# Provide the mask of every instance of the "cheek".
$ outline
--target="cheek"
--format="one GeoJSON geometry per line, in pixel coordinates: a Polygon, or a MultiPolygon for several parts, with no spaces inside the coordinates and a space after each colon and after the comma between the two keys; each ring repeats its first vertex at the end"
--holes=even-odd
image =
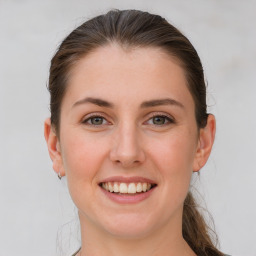
{"type": "Polygon", "coordinates": [[[85,136],[85,134],[77,132],[73,132],[75,133],[68,135],[70,136],[65,136],[62,146],[63,150],[62,154],[63,164],[64,169],[67,175],[69,180],[76,180],[77,182],[81,182],[88,181],[93,182],[93,178],[94,178],[106,154],[106,148],[103,142],[99,143],[99,138],[98,140],[92,136],[85,136]]]}
{"type": "Polygon", "coordinates": [[[185,132],[173,134],[167,137],[162,140],[156,140],[153,147],[151,149],[150,154],[154,160],[160,173],[159,173],[163,180],[163,182],[167,181],[169,184],[173,184],[172,188],[173,187],[185,186],[189,186],[191,176],[193,169],[193,165],[196,149],[195,135],[192,137],[190,131],[185,132]]]}
{"type": "Polygon", "coordinates": [[[95,198],[95,191],[97,191],[98,184],[97,183],[97,175],[99,172],[106,155],[106,146],[103,141],[94,139],[93,136],[87,136],[82,132],[77,131],[72,133],[73,132],[66,133],[65,137],[62,141],[62,145],[61,145],[63,149],[62,153],[63,167],[65,171],[67,177],[67,181],[70,194],[74,202],[78,208],[84,207],[86,201],[86,205],[91,205],[91,198],[95,198]]]}
{"type": "Polygon", "coordinates": [[[152,147],[148,153],[153,162],[160,184],[159,188],[161,196],[158,199],[158,204],[164,206],[165,210],[161,214],[161,219],[167,220],[170,216],[170,214],[175,214],[183,209],[183,205],[189,189],[191,177],[193,169],[193,162],[195,154],[195,136],[191,138],[189,130],[185,132],[180,132],[174,133],[163,139],[156,139],[154,142],[154,147],[152,147]]]}

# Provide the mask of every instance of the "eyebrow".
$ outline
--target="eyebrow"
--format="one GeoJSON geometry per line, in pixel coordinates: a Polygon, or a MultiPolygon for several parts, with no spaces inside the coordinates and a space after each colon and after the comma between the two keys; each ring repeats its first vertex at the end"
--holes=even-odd
{"type": "Polygon", "coordinates": [[[154,100],[146,101],[141,104],[141,108],[153,107],[157,106],[166,105],[172,105],[177,106],[183,108],[184,108],[184,105],[181,103],[173,99],[169,98],[164,98],[166,99],[158,99],[154,100]]]}
{"type": "Polygon", "coordinates": [[[104,107],[113,108],[114,105],[111,103],[104,100],[97,98],[87,97],[83,99],[78,101],[75,103],[74,103],[72,107],[78,106],[79,105],[87,103],[91,103],[97,105],[101,107],[104,107]]]}
{"type": "MultiPolygon", "coordinates": [[[[184,105],[181,103],[173,99],[169,98],[164,98],[166,99],[158,99],[146,101],[142,103],[141,103],[140,107],[143,108],[153,107],[157,106],[166,105],[172,105],[184,108],[184,105]]],[[[114,104],[111,103],[102,99],[98,98],[87,97],[74,103],[72,107],[74,107],[82,104],[91,103],[101,107],[105,107],[112,108],[114,107],[114,104]]]]}

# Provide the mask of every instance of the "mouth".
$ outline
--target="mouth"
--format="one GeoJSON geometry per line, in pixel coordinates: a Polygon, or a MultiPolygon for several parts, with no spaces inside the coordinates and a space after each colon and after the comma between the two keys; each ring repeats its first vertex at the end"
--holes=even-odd
{"type": "Polygon", "coordinates": [[[145,193],[151,190],[158,185],[154,184],[156,183],[142,182],[127,182],[129,183],[123,182],[101,182],[99,185],[105,190],[111,193],[122,195],[135,195],[145,193]]]}

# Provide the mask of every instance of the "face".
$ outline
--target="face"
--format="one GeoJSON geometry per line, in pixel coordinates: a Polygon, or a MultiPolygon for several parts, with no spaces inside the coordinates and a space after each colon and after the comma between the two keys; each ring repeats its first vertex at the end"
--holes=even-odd
{"type": "Polygon", "coordinates": [[[191,95],[187,87],[183,69],[179,66],[177,62],[161,50],[156,48],[139,48],[131,50],[124,50],[116,45],[112,45],[100,48],[80,60],[73,69],[69,79],[67,92],[63,100],[61,111],[60,136],[56,143],[56,150],[59,157],[54,163],[55,169],[61,170],[62,175],[66,175],[71,196],[78,209],[81,225],[110,235],[122,237],[143,237],[169,228],[181,230],[181,224],[183,203],[189,188],[192,173],[197,167],[200,144],[200,140],[195,118],[195,106],[191,95]]]}

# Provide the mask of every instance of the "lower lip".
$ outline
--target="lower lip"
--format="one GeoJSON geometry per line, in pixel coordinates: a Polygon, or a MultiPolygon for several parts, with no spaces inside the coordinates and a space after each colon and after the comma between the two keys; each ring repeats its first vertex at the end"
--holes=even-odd
{"type": "Polygon", "coordinates": [[[138,203],[145,200],[146,199],[153,193],[156,187],[153,188],[146,192],[144,192],[137,194],[122,194],[112,193],[100,187],[103,192],[108,198],[117,203],[122,204],[133,204],[138,203]]]}

